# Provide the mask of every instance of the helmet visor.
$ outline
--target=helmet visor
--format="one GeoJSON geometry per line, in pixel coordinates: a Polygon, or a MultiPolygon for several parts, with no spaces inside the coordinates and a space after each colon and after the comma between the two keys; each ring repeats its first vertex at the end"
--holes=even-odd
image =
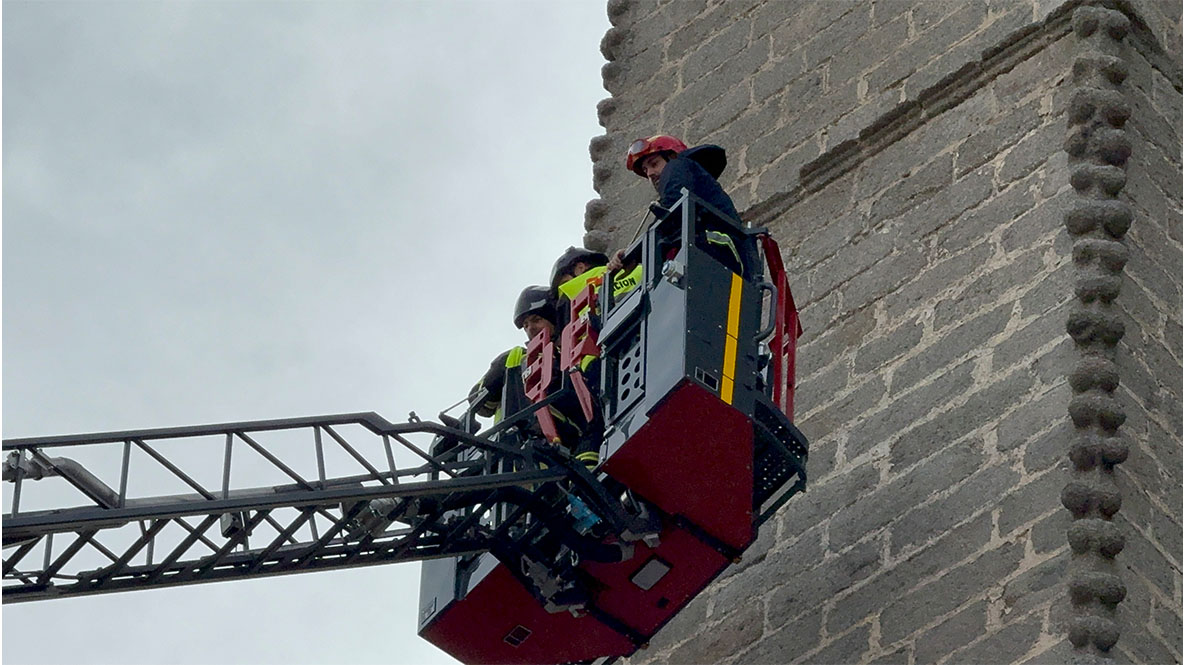
{"type": "Polygon", "coordinates": [[[649,145],[649,141],[645,139],[637,139],[629,148],[627,154],[633,156],[640,154],[647,149],[649,145]]]}

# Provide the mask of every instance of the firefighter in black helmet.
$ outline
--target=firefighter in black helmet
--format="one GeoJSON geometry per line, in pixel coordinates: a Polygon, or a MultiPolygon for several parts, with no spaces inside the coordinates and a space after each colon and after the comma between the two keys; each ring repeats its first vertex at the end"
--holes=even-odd
{"type": "MultiPolygon", "coordinates": [[[[470,392],[470,400],[477,398],[485,389],[485,395],[476,409],[477,414],[484,417],[499,416],[506,382],[506,376],[509,369],[521,367],[525,352],[525,347],[517,346],[502,353],[492,361],[486,373],[470,392]]],[[[543,286],[527,286],[516,299],[513,319],[514,325],[525,332],[528,340],[546,328],[554,337],[556,330],[556,308],[549,289],[543,286]]]]}

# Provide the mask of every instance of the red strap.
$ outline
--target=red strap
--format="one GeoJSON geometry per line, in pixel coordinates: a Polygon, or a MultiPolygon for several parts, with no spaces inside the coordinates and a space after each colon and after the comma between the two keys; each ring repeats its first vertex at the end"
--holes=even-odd
{"type": "Polygon", "coordinates": [[[590,317],[581,317],[580,312],[584,311],[595,312],[598,302],[597,289],[601,281],[598,277],[590,281],[585,287],[570,303],[570,321],[562,331],[561,348],[561,368],[569,374],[586,422],[592,422],[594,411],[592,396],[581,370],[582,361],[587,357],[601,357],[597,331],[592,325],[590,317]]]}
{"type": "MultiPolygon", "coordinates": [[[[549,392],[553,371],[554,345],[550,338],[550,332],[544,329],[531,339],[527,346],[526,357],[526,368],[524,374],[524,391],[531,403],[537,403],[546,398],[549,392]]],[[[535,415],[545,436],[549,441],[558,442],[559,438],[555,422],[549,408],[535,410],[535,415]]]]}

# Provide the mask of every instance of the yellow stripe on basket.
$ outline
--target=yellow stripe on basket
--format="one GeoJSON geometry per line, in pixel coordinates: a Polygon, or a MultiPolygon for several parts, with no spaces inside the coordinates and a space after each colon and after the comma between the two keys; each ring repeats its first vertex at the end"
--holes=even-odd
{"type": "Polygon", "coordinates": [[[740,305],[740,299],[742,283],[740,276],[734,273],[731,284],[727,320],[726,335],[720,397],[726,403],[731,405],[733,400],[734,382],[738,341],[740,305]]]}

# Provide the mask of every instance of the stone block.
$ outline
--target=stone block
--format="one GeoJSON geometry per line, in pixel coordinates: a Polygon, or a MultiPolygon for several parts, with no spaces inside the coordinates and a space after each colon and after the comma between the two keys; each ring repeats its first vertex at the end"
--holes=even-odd
{"type": "Polygon", "coordinates": [[[901,245],[898,233],[887,229],[881,229],[853,238],[848,244],[842,245],[836,253],[820,262],[807,273],[807,301],[838,289],[843,295],[848,296],[848,290],[840,286],[846,282],[883,261],[901,245]]]}
{"type": "Polygon", "coordinates": [[[1069,34],[1051,44],[1046,46],[1038,57],[1033,57],[1018,63],[1009,71],[1001,73],[991,84],[1002,109],[1015,109],[1033,96],[1043,96],[1065,72],[1069,71],[1072,65],[1074,40],[1069,34]],[[1063,62],[1065,66],[1057,66],[1063,62]]]}
{"type": "Polygon", "coordinates": [[[788,52],[779,50],[779,44],[776,39],[771,42],[771,59],[768,65],[754,74],[752,82],[753,100],[759,103],[772,97],[779,96],[789,86],[801,86],[803,92],[808,98],[814,98],[821,94],[823,77],[821,72],[807,72],[801,51],[796,50],[788,52]]]}
{"type": "Polygon", "coordinates": [[[1049,553],[1064,548],[1068,548],[1067,531],[1072,521],[1072,516],[1069,510],[1054,510],[1046,517],[1033,525],[1030,534],[1030,539],[1035,553],[1039,555],[1049,553]]]}
{"type": "Polygon", "coordinates": [[[999,488],[999,493],[1003,495],[999,500],[998,528],[1002,537],[1009,537],[1013,532],[1047,516],[1055,510],[1066,510],[1061,506],[1060,495],[1069,478],[1067,466],[1068,462],[1053,468],[1035,478],[1026,479],[1023,485],[1015,486],[1004,486],[999,488]]]}
{"type": "Polygon", "coordinates": [[[1157,549],[1165,553],[1169,560],[1169,563],[1179,569],[1181,568],[1182,537],[1182,527],[1180,514],[1173,514],[1162,509],[1152,509],[1149,516],[1148,529],[1149,537],[1157,549]]]}
{"type": "Polygon", "coordinates": [[[872,70],[867,76],[869,91],[877,91],[891,87],[902,81],[926,63],[945,52],[983,24],[986,19],[986,7],[983,2],[951,3],[919,3],[914,11],[915,38],[879,67],[872,70]],[[946,14],[941,20],[931,23],[935,13],[946,14]],[[925,19],[919,18],[919,14],[927,15],[925,19]],[[952,7],[959,8],[947,14],[952,7]]]}
{"type": "Polygon", "coordinates": [[[841,15],[811,36],[803,46],[807,70],[811,69],[852,45],[866,33],[871,17],[871,7],[866,3],[857,3],[847,12],[841,15]]]}
{"type": "MultiPolygon", "coordinates": [[[[613,97],[618,106],[611,117],[611,122],[616,128],[620,123],[639,121],[646,113],[656,110],[675,95],[678,89],[678,82],[675,70],[668,68],[657,71],[654,75],[631,88],[628,105],[623,106],[619,97],[613,97]]],[[[633,133],[623,140],[631,141],[639,135],[652,135],[653,129],[649,132],[633,133]]],[[[614,166],[618,166],[624,161],[619,155],[615,155],[614,166]]],[[[652,53],[648,50],[645,54],[652,53]]]]}
{"type": "MultiPolygon", "coordinates": [[[[800,355],[815,355],[830,362],[847,354],[851,350],[857,348],[876,325],[875,315],[871,312],[861,312],[833,322],[827,328],[811,330],[813,334],[805,333],[799,340],[800,355]]],[[[798,376],[803,377],[810,376],[810,372],[801,369],[798,376]]]]}
{"type": "Polygon", "coordinates": [[[937,157],[921,167],[907,171],[900,180],[876,197],[871,206],[870,224],[875,226],[882,221],[895,218],[905,211],[916,207],[952,184],[953,178],[953,157],[950,153],[937,157]]]}
{"type": "MultiPolygon", "coordinates": [[[[808,571],[818,568],[824,557],[822,538],[823,529],[815,529],[793,540],[784,548],[767,552],[764,562],[738,572],[715,586],[712,593],[713,607],[728,608],[742,605],[755,596],[763,595],[780,586],[792,582],[808,571]]],[[[788,505],[799,502],[797,498],[788,505]]]]}
{"type": "Polygon", "coordinates": [[[930,198],[921,202],[902,219],[907,228],[907,235],[913,238],[924,238],[947,226],[957,219],[965,212],[980,205],[994,193],[994,170],[986,166],[961,176],[950,185],[939,190],[930,198]]]}
{"type": "Polygon", "coordinates": [[[756,190],[754,198],[758,205],[773,196],[791,191],[799,184],[799,172],[802,166],[819,154],[817,145],[813,142],[807,141],[790,150],[766,169],[762,170],[758,178],[756,190]]]}
{"type": "MultiPolygon", "coordinates": [[[[695,47],[694,56],[683,61],[681,72],[683,84],[687,85],[712,71],[737,55],[751,45],[749,44],[750,21],[742,18],[729,23],[706,42],[695,47]]],[[[761,58],[758,67],[768,59],[768,42],[764,40],[757,45],[761,58]]],[[[757,67],[753,67],[749,74],[756,71],[757,67]]]]}
{"type": "MultiPolygon", "coordinates": [[[[909,37],[909,19],[904,13],[879,24],[873,29],[864,33],[841,53],[832,58],[829,68],[829,85],[845,85],[868,69],[893,55],[909,37]]],[[[873,15],[877,14],[877,6],[873,6],[873,15]]]]}
{"type": "Polygon", "coordinates": [[[970,476],[982,464],[983,454],[981,450],[963,446],[951,446],[872,492],[862,496],[849,507],[835,511],[829,526],[830,545],[832,549],[841,549],[883,528],[910,508],[919,504],[932,495],[970,476]]]}
{"type": "Polygon", "coordinates": [[[891,553],[895,556],[905,550],[913,549],[946,532],[978,511],[993,506],[1000,494],[1015,486],[1019,479],[1019,474],[1007,466],[997,465],[982,469],[946,495],[907,511],[891,528],[891,553]]]}
{"type": "Polygon", "coordinates": [[[1065,130],[1060,122],[1051,122],[1038,128],[1019,141],[1004,157],[998,175],[1000,184],[1011,183],[1027,175],[1051,157],[1061,151],[1065,130]]]}
{"type": "Polygon", "coordinates": [[[971,665],[992,665],[1016,662],[1029,653],[1037,643],[1042,633],[1043,617],[1041,612],[1034,612],[1007,623],[1002,629],[988,635],[974,644],[954,652],[951,658],[951,662],[964,663],[971,665]]]}
{"type": "MultiPolygon", "coordinates": [[[[1054,639],[1048,639],[1038,646],[1021,661],[1020,665],[1049,665],[1075,662],[1082,657],[1069,641],[1063,637],[1066,633],[1064,627],[1059,626],[1054,629],[1058,637],[1054,639]]],[[[1039,2],[1046,2],[1049,0],[1039,0],[1039,2]]],[[[1069,607],[1068,602],[1063,607],[1069,607]]]]}
{"type": "Polygon", "coordinates": [[[744,85],[738,85],[726,91],[723,95],[688,117],[686,136],[705,136],[723,127],[750,107],[750,93],[744,85]]]}
{"type": "Polygon", "coordinates": [[[732,12],[726,4],[711,5],[703,0],[694,0],[690,2],[673,2],[665,8],[664,13],[667,17],[669,34],[667,41],[667,57],[672,60],[680,60],[697,50],[718,31],[732,22],[729,18],[732,12]]]}
{"type": "Polygon", "coordinates": [[[956,649],[965,645],[986,631],[988,610],[986,601],[981,601],[971,605],[934,627],[920,634],[916,642],[914,665],[933,665],[956,649]]]}
{"type": "Polygon", "coordinates": [[[949,571],[941,577],[889,604],[881,614],[882,644],[893,644],[931,623],[934,619],[954,610],[970,599],[982,595],[1016,570],[1023,555],[1023,548],[1015,543],[1006,543],[985,553],[973,560],[949,571]]]}
{"type": "Polygon", "coordinates": [[[985,513],[953,529],[931,544],[924,547],[893,566],[881,570],[864,584],[837,598],[834,606],[828,615],[827,628],[830,633],[841,632],[870,616],[879,612],[889,598],[898,597],[916,587],[940,571],[951,568],[987,545],[993,535],[991,514],[985,513]]]}
{"type": "MultiPolygon", "coordinates": [[[[768,165],[762,162],[752,163],[747,154],[759,141],[759,137],[767,133],[775,126],[780,113],[780,106],[778,100],[767,100],[764,104],[751,105],[739,116],[715,133],[708,134],[704,138],[705,142],[715,143],[738,142],[744,147],[730,155],[731,171],[737,174],[749,174],[757,168],[762,168],[768,165]]],[[[746,206],[742,207],[738,204],[738,210],[743,210],[746,206]]]]}
{"type": "Polygon", "coordinates": [[[1010,225],[1036,206],[1036,197],[1027,184],[1022,182],[1001,190],[980,206],[965,213],[952,223],[940,229],[936,237],[939,250],[946,253],[955,253],[984,241],[985,238],[1002,227],[1010,225]]]}
{"type": "Polygon", "coordinates": [[[912,657],[912,647],[908,645],[879,656],[870,661],[869,665],[909,665],[913,662],[912,657]]]}
{"type": "Polygon", "coordinates": [[[822,613],[822,605],[818,604],[809,613],[793,621],[781,626],[771,626],[772,632],[747,650],[742,652],[736,662],[743,663],[789,663],[816,646],[821,639],[822,613]]]}
{"type": "Polygon", "coordinates": [[[1126,518],[1121,509],[1115,520],[1125,536],[1125,547],[1115,560],[1122,562],[1128,570],[1139,572],[1153,588],[1161,590],[1165,595],[1170,595],[1176,584],[1180,583],[1181,570],[1170,558],[1153,546],[1149,539],[1137,536],[1134,527],[1126,518]]]}
{"type": "Polygon", "coordinates": [[[1017,107],[1007,107],[1007,112],[992,118],[976,132],[960,143],[956,149],[955,169],[958,177],[990,161],[1001,152],[1011,146],[1020,138],[1042,124],[1043,120],[1040,116],[1041,100],[1037,99],[1017,107]]]}
{"type": "Polygon", "coordinates": [[[755,39],[760,36],[770,35],[796,18],[796,8],[786,2],[762,2],[749,14],[753,25],[752,34],[755,39]]]}
{"type": "Polygon", "coordinates": [[[935,343],[923,348],[922,352],[906,361],[892,373],[891,384],[894,392],[898,394],[938,371],[956,364],[969,355],[978,356],[987,353],[987,341],[1003,331],[1011,318],[1012,303],[1007,303],[939,334],[935,343]]]}
{"type": "MultiPolygon", "coordinates": [[[[809,484],[806,492],[792,500],[777,518],[784,526],[784,536],[796,536],[816,527],[824,525],[831,514],[853,504],[861,497],[873,491],[880,483],[880,472],[870,464],[863,464],[850,471],[835,476],[823,482],[809,484]]],[[[808,464],[808,479],[810,469],[808,464]]]]}
{"type": "Polygon", "coordinates": [[[804,431],[811,443],[807,466],[809,479],[813,480],[825,478],[836,469],[838,461],[838,443],[839,439],[833,432],[820,432],[816,434],[813,430],[804,431]]]}
{"type": "Polygon", "coordinates": [[[743,87],[743,82],[732,80],[722,77],[709,76],[700,78],[685,85],[682,90],[666,101],[663,105],[664,117],[680,122],[712,103],[727,91],[738,86],[743,87]]]}
{"type": "Polygon", "coordinates": [[[1033,378],[1025,372],[1015,372],[973,393],[966,403],[942,414],[942,416],[921,424],[889,448],[893,471],[907,467],[933,451],[960,439],[967,434],[992,422],[1023,398],[1033,384],[1033,378]]]}
{"type": "Polygon", "coordinates": [[[1161,640],[1164,645],[1171,650],[1175,647],[1176,651],[1177,662],[1181,662],[1180,651],[1182,639],[1182,620],[1180,603],[1170,605],[1159,600],[1155,605],[1154,610],[1151,614],[1152,626],[1151,624],[1152,633],[1161,640]]]}
{"type": "Polygon", "coordinates": [[[1045,248],[1037,247],[1030,251],[1009,257],[1004,261],[993,262],[986,270],[973,281],[936,304],[933,325],[935,329],[943,329],[987,309],[1003,303],[1013,302],[1014,298],[1009,295],[1019,287],[1040,281],[1047,270],[1044,263],[1045,248]]]}
{"type": "Polygon", "coordinates": [[[835,150],[840,144],[849,141],[857,141],[862,133],[878,119],[893,109],[899,101],[899,95],[893,91],[886,91],[862,100],[856,108],[838,118],[828,126],[824,127],[820,135],[825,152],[835,150]]]}
{"type": "Polygon", "coordinates": [[[1072,303],[1068,300],[1065,304],[1031,321],[995,345],[993,349],[993,371],[1010,371],[1021,366],[1024,360],[1033,356],[1037,350],[1066,337],[1065,325],[1072,303]]]}
{"type": "Polygon", "coordinates": [[[921,247],[912,243],[906,243],[892,254],[853,278],[843,289],[843,314],[858,311],[892,294],[918,274],[926,266],[926,258],[921,247]]]}
{"type": "Polygon", "coordinates": [[[862,416],[878,406],[885,393],[885,385],[881,377],[873,377],[837,400],[814,413],[808,414],[801,418],[801,426],[804,430],[829,434],[844,431],[849,431],[862,416]]]}
{"type": "Polygon", "coordinates": [[[877,571],[882,565],[880,542],[866,541],[824,561],[814,568],[792,567],[783,571],[785,582],[776,587],[770,596],[767,617],[770,626],[775,627],[783,625],[813,608],[823,605],[827,600],[877,571]]]}
{"type": "Polygon", "coordinates": [[[858,236],[868,228],[867,221],[859,211],[852,210],[844,214],[825,220],[823,225],[802,240],[792,262],[796,272],[802,272],[848,247],[852,246],[858,236]]]}
{"type": "Polygon", "coordinates": [[[871,626],[866,624],[859,627],[829,642],[819,651],[808,658],[806,662],[817,663],[857,663],[862,661],[865,654],[870,651],[870,640],[871,626]]]}
{"type": "Polygon", "coordinates": [[[858,374],[877,371],[901,357],[905,355],[918,345],[923,334],[924,324],[918,318],[910,318],[900,325],[877,336],[870,335],[857,349],[853,359],[853,371],[858,374]]]}
{"type": "Polygon", "coordinates": [[[858,174],[850,173],[830,182],[824,189],[804,195],[802,199],[795,202],[794,206],[783,215],[784,221],[794,223],[786,229],[800,238],[808,232],[804,227],[809,221],[812,229],[823,226],[827,221],[843,214],[854,208],[859,203],[853,196],[858,174]]]}
{"type": "Polygon", "coordinates": [[[1028,473],[1033,473],[1045,470],[1065,458],[1075,435],[1067,413],[1050,420],[1054,424],[1053,428],[1025,446],[1023,462],[1024,470],[1028,473]]]}
{"type": "Polygon", "coordinates": [[[1056,423],[1066,418],[1071,395],[1068,384],[1063,382],[1038,395],[1026,400],[1024,405],[1011,413],[997,426],[997,449],[1003,453],[1023,446],[1048,430],[1051,423],[1056,423]]]}
{"type": "Polygon", "coordinates": [[[918,67],[903,80],[900,87],[902,96],[908,99],[920,99],[927,108],[933,108],[935,113],[941,113],[944,108],[953,104],[958,104],[958,97],[961,93],[960,84],[964,84],[978,70],[980,58],[981,44],[978,39],[973,39],[952,45],[947,49],[918,67]]]}
{"type": "Polygon", "coordinates": [[[707,610],[709,603],[709,596],[705,593],[695,598],[651,639],[651,654],[671,645],[678,644],[701,633],[704,625],[708,621],[707,610]]]}
{"type": "Polygon", "coordinates": [[[960,253],[939,258],[919,272],[916,278],[908,282],[895,292],[883,299],[883,308],[888,321],[898,321],[913,317],[926,315],[933,310],[933,305],[955,286],[986,263],[995,251],[988,243],[984,242],[960,253]]]}
{"type": "Polygon", "coordinates": [[[1036,284],[1018,299],[1019,307],[1018,315],[1022,318],[1048,315],[1051,311],[1064,307],[1073,297],[1073,287],[1074,279],[1072,263],[1066,255],[1066,260],[1051,271],[1041,276],[1036,284]]]}
{"type": "Polygon", "coordinates": [[[763,631],[763,608],[760,600],[752,600],[727,613],[719,624],[706,629],[701,625],[700,630],[686,642],[674,649],[669,656],[670,663],[716,662],[741,651],[760,639],[763,631]]]}
{"type": "Polygon", "coordinates": [[[1181,659],[1179,654],[1170,649],[1168,645],[1150,635],[1146,629],[1137,627],[1134,629],[1130,628],[1122,633],[1119,642],[1114,649],[1118,652],[1119,659],[1131,663],[1152,663],[1159,664],[1180,663],[1181,659]]]}
{"type": "Polygon", "coordinates": [[[1002,613],[1004,618],[1023,615],[1047,605],[1052,602],[1065,602],[1066,588],[1066,569],[1070,554],[1068,550],[1057,556],[1046,560],[1027,570],[1008,582],[1004,588],[1002,613]]]}
{"type": "Polygon", "coordinates": [[[808,413],[825,404],[834,400],[836,396],[848,386],[851,380],[852,370],[847,362],[840,361],[832,363],[822,370],[811,375],[808,379],[798,381],[795,387],[795,408],[797,413],[802,414],[808,413]]]}
{"type": "MultiPolygon", "coordinates": [[[[973,374],[974,362],[966,362],[942,374],[932,381],[918,386],[916,390],[905,394],[894,393],[892,399],[879,410],[855,425],[849,437],[849,450],[863,452],[883,441],[895,438],[902,432],[908,430],[924,420],[934,412],[966,392],[974,382],[973,374]]],[[[904,444],[893,444],[930,452],[942,447],[942,443],[927,441],[904,444]]],[[[904,438],[912,439],[908,432],[904,438]]],[[[923,456],[928,453],[918,452],[923,456]]]]}

